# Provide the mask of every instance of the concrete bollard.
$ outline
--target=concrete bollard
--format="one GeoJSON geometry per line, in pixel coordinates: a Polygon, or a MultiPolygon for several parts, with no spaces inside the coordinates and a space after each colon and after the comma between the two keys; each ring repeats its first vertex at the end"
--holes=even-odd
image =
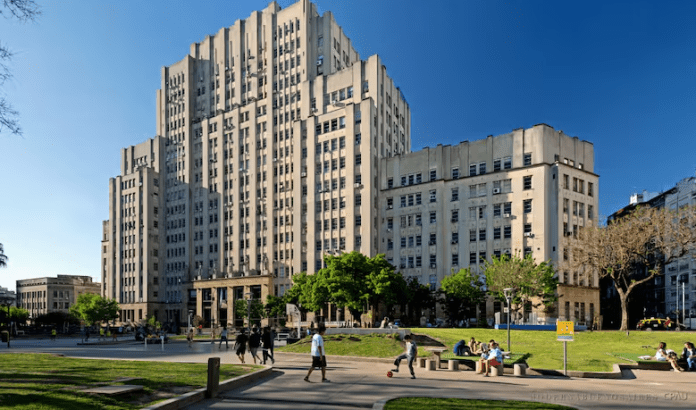
{"type": "Polygon", "coordinates": [[[523,377],[527,376],[526,375],[526,368],[527,368],[526,364],[514,364],[514,376],[523,377]]]}
{"type": "Polygon", "coordinates": [[[459,362],[455,360],[449,360],[448,363],[448,370],[451,371],[455,371],[459,370],[459,362]]]}
{"type": "Polygon", "coordinates": [[[426,370],[431,371],[435,371],[436,369],[436,365],[437,361],[435,360],[426,359],[426,370]]]}
{"type": "Polygon", "coordinates": [[[503,376],[504,374],[504,367],[503,365],[499,365],[497,366],[492,366],[490,370],[490,375],[493,376],[503,376]]]}
{"type": "Polygon", "coordinates": [[[212,398],[217,396],[219,387],[220,361],[220,357],[213,357],[208,359],[208,366],[207,383],[205,395],[206,398],[212,398]]]}
{"type": "Polygon", "coordinates": [[[162,336],[160,336],[161,344],[161,350],[164,351],[164,346],[165,338],[162,334],[162,336]]]}
{"type": "Polygon", "coordinates": [[[476,361],[475,364],[475,373],[480,374],[484,373],[483,372],[483,369],[482,364],[480,361],[476,361]]]}
{"type": "Polygon", "coordinates": [[[427,367],[426,366],[426,360],[428,359],[422,358],[418,358],[418,367],[423,368],[427,367]]]}

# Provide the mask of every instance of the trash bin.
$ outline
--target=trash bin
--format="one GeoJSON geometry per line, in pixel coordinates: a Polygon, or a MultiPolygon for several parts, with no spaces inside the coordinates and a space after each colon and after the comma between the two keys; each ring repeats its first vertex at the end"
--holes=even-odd
{"type": "Polygon", "coordinates": [[[7,331],[2,331],[0,334],[0,341],[3,343],[7,343],[9,338],[9,332],[7,331]]]}

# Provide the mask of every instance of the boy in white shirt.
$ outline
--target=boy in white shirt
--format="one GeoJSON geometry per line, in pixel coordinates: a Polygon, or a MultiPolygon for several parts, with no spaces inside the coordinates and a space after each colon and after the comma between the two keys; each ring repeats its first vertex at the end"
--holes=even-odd
{"type": "Polygon", "coordinates": [[[406,343],[406,348],[405,352],[396,358],[394,363],[396,367],[392,372],[397,373],[399,370],[399,366],[402,359],[408,359],[408,365],[411,375],[411,379],[416,379],[413,367],[413,362],[417,356],[417,346],[415,342],[411,338],[411,334],[404,335],[404,340],[406,343]]]}
{"type": "Polygon", "coordinates": [[[309,377],[314,369],[316,367],[320,367],[322,372],[322,382],[330,382],[326,377],[326,362],[323,338],[326,329],[323,325],[319,325],[318,332],[313,336],[311,348],[312,364],[304,381],[310,382],[309,377]]]}

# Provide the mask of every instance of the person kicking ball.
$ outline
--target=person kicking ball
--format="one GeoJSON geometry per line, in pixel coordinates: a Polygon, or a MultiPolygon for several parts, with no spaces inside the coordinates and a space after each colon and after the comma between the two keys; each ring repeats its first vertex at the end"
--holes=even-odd
{"type": "Polygon", "coordinates": [[[413,366],[413,363],[417,356],[417,345],[412,339],[410,334],[404,335],[404,340],[406,344],[405,352],[396,358],[394,364],[397,367],[391,370],[394,373],[398,373],[401,360],[408,359],[408,365],[411,375],[411,379],[416,379],[415,374],[413,366]]]}

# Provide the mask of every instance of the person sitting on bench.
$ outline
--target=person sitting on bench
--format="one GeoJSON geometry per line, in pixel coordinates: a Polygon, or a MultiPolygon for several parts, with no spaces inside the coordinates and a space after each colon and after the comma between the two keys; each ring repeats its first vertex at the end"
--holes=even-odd
{"type": "Polygon", "coordinates": [[[499,348],[497,343],[493,342],[491,345],[491,349],[486,357],[482,357],[480,360],[485,377],[489,376],[491,366],[496,367],[503,364],[503,358],[502,353],[499,348]]]}

